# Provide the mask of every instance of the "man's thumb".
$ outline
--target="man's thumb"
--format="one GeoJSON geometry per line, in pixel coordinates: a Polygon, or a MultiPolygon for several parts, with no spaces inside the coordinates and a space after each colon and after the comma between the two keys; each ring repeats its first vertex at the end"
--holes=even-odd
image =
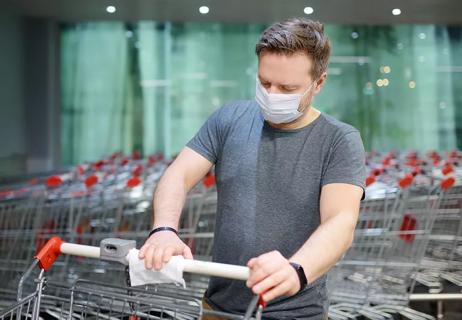
{"type": "Polygon", "coordinates": [[[183,252],[183,257],[187,259],[191,259],[192,261],[193,257],[193,256],[189,247],[187,246],[185,246],[183,252]]]}

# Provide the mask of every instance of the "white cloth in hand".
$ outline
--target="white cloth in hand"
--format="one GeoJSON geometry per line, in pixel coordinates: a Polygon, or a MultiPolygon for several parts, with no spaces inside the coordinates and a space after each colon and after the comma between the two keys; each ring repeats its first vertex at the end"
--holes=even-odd
{"type": "Polygon", "coordinates": [[[184,258],[181,256],[173,256],[167,264],[160,270],[150,269],[145,268],[144,260],[138,259],[139,250],[135,249],[130,249],[128,256],[130,280],[132,286],[136,286],[149,284],[168,283],[175,283],[180,284],[185,288],[185,282],[183,278],[184,258]]]}

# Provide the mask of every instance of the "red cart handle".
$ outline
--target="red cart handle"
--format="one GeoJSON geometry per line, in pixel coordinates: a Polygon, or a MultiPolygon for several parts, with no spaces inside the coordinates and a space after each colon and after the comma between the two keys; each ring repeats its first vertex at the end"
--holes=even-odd
{"type": "Polygon", "coordinates": [[[61,245],[64,243],[63,240],[56,236],[55,236],[48,240],[47,242],[34,258],[38,260],[40,268],[46,271],[51,267],[54,262],[61,253],[61,245]]]}

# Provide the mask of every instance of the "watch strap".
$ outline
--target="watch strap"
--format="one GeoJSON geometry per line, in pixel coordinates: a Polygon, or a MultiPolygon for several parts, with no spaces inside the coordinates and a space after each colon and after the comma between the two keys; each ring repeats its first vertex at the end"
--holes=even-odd
{"type": "Polygon", "coordinates": [[[308,283],[303,267],[299,264],[294,262],[290,262],[290,264],[295,270],[296,271],[299,278],[300,284],[300,289],[299,291],[303,290],[307,285],[308,283]]]}
{"type": "Polygon", "coordinates": [[[171,227],[165,226],[161,227],[159,227],[154,229],[149,233],[148,238],[152,236],[155,233],[162,231],[169,231],[173,232],[177,235],[178,235],[178,231],[175,229],[171,227]]]}

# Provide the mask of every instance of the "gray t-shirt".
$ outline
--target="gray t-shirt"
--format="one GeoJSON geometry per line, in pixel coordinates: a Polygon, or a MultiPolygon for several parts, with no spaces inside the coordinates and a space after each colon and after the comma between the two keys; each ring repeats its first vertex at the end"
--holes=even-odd
{"type": "MultiPolygon", "coordinates": [[[[365,154],[359,131],[323,113],[310,124],[300,129],[284,130],[273,128],[263,118],[256,101],[238,101],[226,104],[211,116],[187,146],[197,152],[216,165],[218,199],[213,254],[213,261],[232,264],[245,265],[249,259],[273,250],[278,250],[287,258],[291,257],[306,241],[320,224],[319,200],[322,186],[331,183],[346,183],[364,187],[365,173],[365,154]]],[[[265,319],[324,319],[327,313],[328,305],[325,275],[293,297],[276,299],[267,306],[264,313],[265,319]]],[[[206,295],[207,302],[215,309],[243,314],[253,295],[243,282],[212,277],[206,295]]]]}

